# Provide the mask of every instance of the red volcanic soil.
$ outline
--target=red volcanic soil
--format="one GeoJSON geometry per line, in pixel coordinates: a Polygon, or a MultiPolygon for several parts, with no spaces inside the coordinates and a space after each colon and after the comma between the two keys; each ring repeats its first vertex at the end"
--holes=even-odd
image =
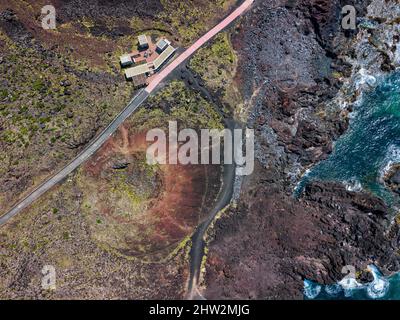
{"type": "MultiPolygon", "coordinates": [[[[145,165],[145,154],[148,144],[145,139],[145,132],[132,134],[126,127],[122,127],[116,135],[109,140],[85,166],[83,172],[86,183],[90,183],[92,189],[95,183],[97,190],[97,202],[94,206],[93,215],[100,216],[106,226],[110,226],[110,232],[115,229],[115,225],[134,229],[138,231],[118,236],[124,239],[121,247],[114,242],[111,246],[126,255],[136,256],[160,251],[168,247],[172,249],[178,243],[193,232],[195,228],[206,215],[218,192],[220,184],[219,182],[220,166],[188,165],[157,165],[156,175],[150,178],[141,168],[145,165]],[[110,186],[116,174],[127,176],[125,181],[132,181],[128,184],[136,194],[144,190],[150,191],[145,197],[141,197],[141,206],[138,212],[122,216],[111,199],[111,192],[110,186]],[[129,163],[128,168],[121,170],[113,169],[114,164],[122,162],[129,163]]],[[[83,190],[85,194],[89,190],[83,190]]]]}

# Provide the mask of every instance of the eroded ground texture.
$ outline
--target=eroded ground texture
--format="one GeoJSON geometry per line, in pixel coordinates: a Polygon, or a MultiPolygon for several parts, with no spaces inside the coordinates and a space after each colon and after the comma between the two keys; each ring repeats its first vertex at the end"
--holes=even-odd
{"type": "MultiPolygon", "coordinates": [[[[197,225],[207,217],[221,187],[221,166],[151,166],[145,160],[144,133],[151,128],[168,128],[168,121],[177,121],[180,128],[223,128],[223,116],[232,117],[254,129],[256,134],[256,165],[253,175],[235,181],[235,202],[222,213],[207,232],[207,255],[203,262],[199,291],[205,298],[302,299],[303,278],[330,284],[342,278],[341,270],[344,265],[355,265],[361,282],[369,279],[369,273],[362,272],[368,263],[375,263],[385,274],[399,270],[399,229],[384,202],[368,193],[349,191],[343,185],[325,182],[308,184],[298,199],[292,194],[305,171],[331,154],[333,142],[347,131],[351,104],[360,92],[354,89],[354,79],[361,67],[384,75],[398,65],[398,32],[396,28],[395,1],[258,0],[244,18],[198,52],[187,64],[178,70],[160,92],[147,101],[89,161],[57,187],[0,229],[0,298],[93,299],[185,298],[189,276],[191,236],[197,225]],[[340,30],[340,9],[352,2],[361,16],[365,14],[379,27],[353,32],[340,30]],[[41,286],[44,265],[55,266],[57,290],[46,290],[41,286]]],[[[146,1],[146,7],[139,1],[56,1],[58,31],[43,31],[40,26],[40,9],[46,1],[0,1],[0,208],[1,214],[36,185],[70,160],[122,109],[133,93],[132,86],[124,81],[118,65],[118,56],[132,48],[137,35],[145,31],[156,37],[164,34],[181,46],[188,45],[230,9],[234,1],[146,1]]],[[[387,185],[398,191],[399,178],[394,168],[387,178],[387,185]]]]}
{"type": "MultiPolygon", "coordinates": [[[[223,128],[222,119],[212,102],[207,102],[200,93],[189,88],[181,81],[172,81],[142,106],[88,163],[18,216],[0,229],[0,298],[93,299],[184,298],[188,276],[188,253],[191,232],[206,216],[220,188],[220,165],[180,167],[147,165],[145,157],[144,133],[153,128],[168,128],[168,121],[178,121],[178,128],[223,128]],[[46,264],[56,269],[57,289],[53,291],[42,289],[42,270],[46,264]]],[[[46,1],[16,1],[0,1],[0,213],[4,213],[20,198],[67,163],[122,110],[134,93],[131,83],[126,82],[119,66],[119,56],[136,46],[137,36],[144,32],[155,38],[165,35],[182,48],[191,43],[231,8],[232,1],[147,1],[145,6],[142,1],[54,1],[57,12],[57,31],[45,31],[40,26],[40,10],[46,1]]]]}
{"type": "Polygon", "coordinates": [[[133,95],[132,85],[125,82],[119,64],[119,56],[132,50],[137,45],[137,36],[144,32],[154,38],[165,36],[173,40],[176,46],[185,46],[191,43],[230,9],[232,1],[147,1],[145,6],[139,1],[55,1],[57,30],[44,30],[41,26],[41,8],[48,3],[44,1],[9,1],[1,0],[0,6],[0,211],[4,212],[41,182],[68,162],[119,113],[133,95]]]}
{"type": "MultiPolygon", "coordinates": [[[[307,168],[327,157],[332,149],[332,142],[346,131],[351,103],[360,92],[351,90],[354,77],[362,66],[374,72],[384,73],[392,70],[396,63],[396,48],[399,38],[392,12],[397,5],[395,1],[372,1],[366,18],[379,26],[374,31],[366,30],[343,32],[339,29],[341,8],[349,1],[260,1],[245,18],[236,30],[233,42],[239,53],[239,78],[245,88],[245,96],[254,100],[254,109],[248,111],[249,125],[256,130],[256,169],[253,175],[244,179],[238,203],[217,221],[209,233],[209,249],[203,277],[203,295],[207,298],[232,298],[283,299],[302,298],[303,279],[307,278],[322,283],[332,284],[343,278],[342,266],[354,265],[362,282],[371,277],[363,271],[369,263],[374,263],[386,274],[400,269],[399,245],[399,227],[392,220],[391,210],[379,199],[369,194],[348,191],[340,184],[315,182],[307,186],[298,200],[292,195],[296,185],[307,168]],[[339,91],[343,84],[347,91],[339,91]]],[[[350,1],[356,6],[359,15],[365,15],[370,1],[350,1]]]]}
{"type": "Polygon", "coordinates": [[[154,128],[168,128],[168,120],[177,121],[179,128],[222,128],[221,118],[211,105],[197,93],[189,89],[181,81],[174,81],[145,103],[142,110],[133,115],[119,130],[87,163],[55,190],[47,194],[30,208],[1,228],[0,275],[0,297],[4,298],[89,299],[146,299],[153,298],[168,299],[185,297],[188,274],[188,251],[190,247],[190,236],[196,227],[208,214],[220,189],[221,165],[200,166],[148,165],[145,154],[148,144],[144,132],[154,128]],[[57,273],[57,289],[53,291],[42,289],[42,268],[46,265],[52,265],[57,273]]]}

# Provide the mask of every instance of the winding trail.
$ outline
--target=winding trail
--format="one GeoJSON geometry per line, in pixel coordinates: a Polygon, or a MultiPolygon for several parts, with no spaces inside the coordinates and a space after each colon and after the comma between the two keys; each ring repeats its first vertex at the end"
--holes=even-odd
{"type": "MultiPolygon", "coordinates": [[[[205,252],[205,245],[204,236],[207,230],[216,217],[216,215],[230,203],[232,198],[235,178],[236,168],[235,164],[224,165],[223,178],[223,182],[220,193],[218,194],[216,202],[214,206],[211,210],[206,220],[198,226],[192,237],[192,246],[190,252],[190,274],[189,278],[187,298],[191,300],[200,300],[205,299],[201,295],[197,287],[200,275],[202,262],[205,252]]],[[[227,120],[226,118],[225,122],[228,129],[232,130],[238,127],[233,120],[227,120]]]]}
{"type": "MultiPolygon", "coordinates": [[[[218,213],[231,203],[236,175],[236,164],[223,164],[222,183],[220,190],[217,195],[213,206],[209,211],[206,219],[197,226],[191,238],[192,244],[189,254],[190,259],[189,264],[189,275],[186,298],[190,300],[205,300],[198,287],[198,282],[200,277],[202,262],[205,255],[205,248],[206,244],[204,240],[204,236],[206,232],[218,213]]],[[[190,88],[198,92],[208,101],[212,101],[216,112],[223,118],[224,123],[224,127],[232,131],[235,129],[240,129],[241,125],[230,118],[226,118],[221,110],[217,106],[213,97],[206,87],[200,85],[198,77],[195,76],[190,69],[184,71],[185,77],[185,81],[190,88]]]]}
{"type": "MultiPolygon", "coordinates": [[[[245,0],[242,4],[218,24],[204,35],[168,65],[158,74],[153,79],[151,83],[146,88],[139,91],[121,112],[76,158],[56,174],[45,181],[27,196],[17,204],[9,211],[0,217],[0,226],[5,224],[13,217],[30,205],[50,189],[59,183],[86,161],[97,151],[118,128],[132,113],[136,111],[149,96],[165,78],[169,75],[180,65],[193,54],[203,45],[229,25],[246,11],[252,4],[255,0],[245,0]]],[[[201,224],[196,233],[202,236],[205,230],[211,222],[211,220],[201,224]]],[[[226,202],[227,197],[231,194],[230,190],[225,190],[222,197],[224,201],[220,203],[226,202]]],[[[219,208],[218,204],[210,215],[210,219],[215,216],[214,211],[219,208]]]]}

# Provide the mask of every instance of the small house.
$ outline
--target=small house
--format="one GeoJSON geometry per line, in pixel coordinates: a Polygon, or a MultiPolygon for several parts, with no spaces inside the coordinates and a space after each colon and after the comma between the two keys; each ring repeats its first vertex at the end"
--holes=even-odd
{"type": "Polygon", "coordinates": [[[171,43],[166,39],[162,39],[158,41],[156,45],[156,50],[159,54],[163,52],[171,43]]]}
{"type": "Polygon", "coordinates": [[[120,61],[121,67],[127,67],[132,65],[133,63],[131,55],[127,54],[124,55],[120,57],[120,61]]]}
{"type": "Polygon", "coordinates": [[[138,38],[139,49],[142,50],[148,49],[149,47],[149,43],[146,35],[139,35],[138,38]]]}
{"type": "Polygon", "coordinates": [[[139,74],[141,75],[137,75],[133,77],[132,76],[132,81],[135,89],[138,89],[144,87],[148,85],[147,78],[147,76],[143,74],[139,74]]]}

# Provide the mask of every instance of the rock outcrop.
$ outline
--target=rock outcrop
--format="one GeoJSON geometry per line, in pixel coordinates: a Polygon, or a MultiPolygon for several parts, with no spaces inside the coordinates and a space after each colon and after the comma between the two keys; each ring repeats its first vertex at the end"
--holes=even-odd
{"type": "Polygon", "coordinates": [[[366,76],[363,87],[356,87],[359,72],[363,68],[369,72],[381,74],[393,69],[398,58],[398,23],[395,18],[399,5],[392,1],[311,1],[280,1],[259,2],[242,24],[235,39],[242,61],[240,75],[247,97],[257,90],[254,107],[250,112],[248,124],[256,131],[256,153],[257,165],[254,175],[244,179],[239,204],[216,223],[209,234],[209,248],[206,270],[203,276],[204,294],[206,298],[227,298],[290,299],[303,297],[303,278],[325,283],[334,283],[345,276],[341,273],[343,266],[352,265],[358,270],[361,282],[370,279],[364,271],[368,263],[374,263],[386,274],[399,271],[399,226],[391,221],[390,210],[382,200],[367,193],[349,192],[344,186],[333,183],[315,183],[308,185],[298,200],[293,195],[293,190],[306,170],[327,157],[332,149],[332,144],[348,129],[348,115],[352,110],[351,105],[369,85],[366,76]],[[341,8],[348,4],[354,4],[359,16],[359,31],[340,30],[341,8]],[[375,28],[363,27],[369,21],[375,28]]]}

